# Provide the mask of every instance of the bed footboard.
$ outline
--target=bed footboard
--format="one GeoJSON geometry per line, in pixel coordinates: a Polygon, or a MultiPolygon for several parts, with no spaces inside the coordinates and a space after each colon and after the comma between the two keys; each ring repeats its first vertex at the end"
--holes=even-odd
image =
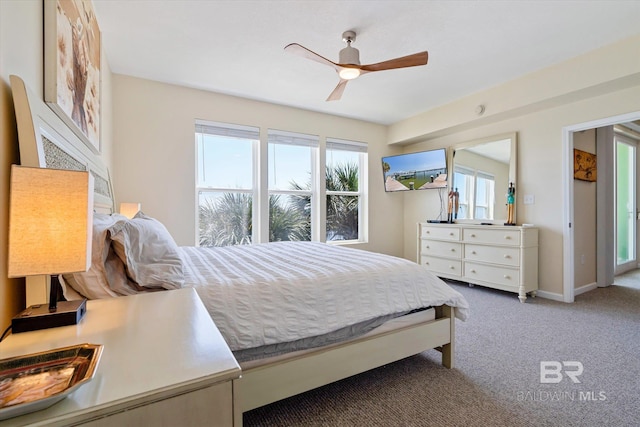
{"type": "Polygon", "coordinates": [[[452,368],[454,363],[454,308],[446,306],[439,306],[436,311],[436,319],[423,323],[405,327],[379,335],[324,348],[296,357],[242,370],[242,377],[234,382],[234,406],[238,412],[244,412],[366,371],[422,352],[429,349],[437,349],[442,352],[442,364],[448,368],[452,368]]]}

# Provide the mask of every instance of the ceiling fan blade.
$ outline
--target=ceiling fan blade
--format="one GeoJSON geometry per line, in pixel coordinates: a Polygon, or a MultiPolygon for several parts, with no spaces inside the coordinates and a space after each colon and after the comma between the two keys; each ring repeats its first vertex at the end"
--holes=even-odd
{"type": "Polygon", "coordinates": [[[326,58],[296,43],[292,43],[284,47],[285,51],[292,53],[323,64],[328,65],[338,70],[338,64],[335,63],[326,58]]]}
{"type": "Polygon", "coordinates": [[[368,72],[378,71],[401,68],[426,65],[428,61],[428,51],[422,52],[394,59],[378,63],[360,66],[361,70],[368,72]]]}
{"type": "Polygon", "coordinates": [[[337,86],[335,88],[326,100],[327,101],[333,101],[340,100],[341,97],[348,82],[348,80],[342,79],[341,79],[337,86]]]}

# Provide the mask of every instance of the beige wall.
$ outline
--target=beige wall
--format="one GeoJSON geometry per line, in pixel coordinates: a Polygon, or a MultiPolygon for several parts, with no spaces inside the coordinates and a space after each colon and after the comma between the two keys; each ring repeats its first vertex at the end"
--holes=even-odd
{"type": "Polygon", "coordinates": [[[162,221],[180,245],[195,245],[196,216],[194,123],[196,119],[261,127],[263,134],[269,128],[365,142],[369,145],[369,244],[353,245],[359,248],[402,256],[402,218],[403,204],[401,195],[384,193],[380,159],[384,155],[400,152],[400,147],[387,147],[385,126],[297,109],[120,75],[113,75],[114,99],[114,162],[113,175],[117,201],[140,202],[144,212],[162,221]]]}
{"type": "Polygon", "coordinates": [[[10,165],[19,161],[17,134],[9,77],[12,73],[19,75],[36,91],[42,93],[43,68],[42,31],[42,5],[40,1],[0,1],[0,154],[0,196],[1,200],[0,219],[0,288],[0,324],[3,330],[10,323],[10,319],[24,307],[24,279],[14,280],[7,279],[7,238],[10,165]]]}
{"type": "MultiPolygon", "coordinates": [[[[0,260],[0,324],[3,330],[9,324],[12,317],[24,308],[25,301],[24,286],[24,279],[7,280],[7,241],[9,186],[10,164],[19,163],[18,139],[9,76],[15,74],[22,78],[28,87],[36,93],[43,94],[43,5],[41,0],[0,0],[0,182],[0,260]]],[[[111,157],[111,102],[110,83],[111,79],[108,65],[103,55],[103,72],[102,76],[103,92],[102,119],[103,126],[102,143],[103,151],[108,165],[111,157]]]]}
{"type": "MultiPolygon", "coordinates": [[[[596,194],[596,182],[590,182],[578,180],[574,180],[574,244],[575,288],[595,284],[597,280],[596,271],[596,194]]],[[[591,129],[573,133],[574,148],[591,153],[596,154],[596,129],[591,129]]],[[[601,163],[598,167],[604,167],[601,163]]]]}
{"type": "MultiPolygon", "coordinates": [[[[406,151],[453,145],[462,142],[507,132],[518,132],[517,215],[518,223],[532,223],[540,228],[539,271],[540,288],[545,296],[560,297],[563,293],[563,228],[564,224],[563,159],[563,128],[599,119],[640,111],[640,62],[638,58],[639,37],[634,37],[606,48],[597,50],[567,62],[460,100],[391,126],[389,144],[421,141],[404,147],[406,151]],[[486,104],[487,116],[479,117],[475,115],[475,105],[486,104]],[[523,205],[523,194],[535,195],[535,205],[523,205]],[[563,80],[567,82],[564,87],[558,83],[563,80]]],[[[438,205],[437,194],[425,192],[405,200],[405,227],[404,238],[405,258],[415,258],[416,244],[416,222],[430,218],[432,207],[438,205]]]]}

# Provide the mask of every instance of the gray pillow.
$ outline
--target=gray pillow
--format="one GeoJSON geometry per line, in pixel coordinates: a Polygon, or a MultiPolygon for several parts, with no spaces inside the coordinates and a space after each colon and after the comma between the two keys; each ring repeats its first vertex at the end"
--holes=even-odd
{"type": "Polygon", "coordinates": [[[72,273],[63,275],[65,282],[81,295],[89,299],[94,299],[114,297],[119,295],[110,287],[110,281],[122,281],[127,279],[124,274],[117,275],[117,272],[113,274],[104,267],[107,260],[110,249],[110,240],[108,234],[108,229],[116,224],[125,221],[126,217],[116,214],[110,215],[106,214],[94,213],[93,218],[92,241],[91,264],[87,272],[72,273]]]}
{"type": "Polygon", "coordinates": [[[184,284],[183,266],[178,247],[173,238],[163,224],[139,211],[131,220],[115,223],[109,230],[111,236],[113,248],[116,254],[124,263],[127,275],[140,286],[146,288],[153,288],[176,289],[181,288],[184,284]]]}

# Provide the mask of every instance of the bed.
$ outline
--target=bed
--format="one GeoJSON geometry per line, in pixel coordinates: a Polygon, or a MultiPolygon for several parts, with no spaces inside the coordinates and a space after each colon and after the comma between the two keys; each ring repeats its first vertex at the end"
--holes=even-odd
{"type": "MultiPolygon", "coordinates": [[[[114,200],[109,173],[96,152],[85,144],[16,76],[10,76],[18,126],[21,162],[25,166],[88,170],[95,178],[95,209],[92,263],[88,276],[64,275],[69,299],[84,296],[91,298],[115,297],[141,292],[167,291],[186,286],[194,287],[241,365],[242,377],[234,382],[235,419],[242,420],[241,413],[430,349],[441,351],[443,365],[452,368],[454,361],[455,318],[466,319],[468,308],[465,298],[433,275],[411,261],[355,249],[313,242],[282,242],[223,248],[178,247],[160,222],[142,213],[130,220],[113,213],[114,200]],[[102,282],[91,279],[101,275],[105,278],[102,282]]],[[[47,302],[47,279],[28,279],[27,304],[47,302]]]]}

